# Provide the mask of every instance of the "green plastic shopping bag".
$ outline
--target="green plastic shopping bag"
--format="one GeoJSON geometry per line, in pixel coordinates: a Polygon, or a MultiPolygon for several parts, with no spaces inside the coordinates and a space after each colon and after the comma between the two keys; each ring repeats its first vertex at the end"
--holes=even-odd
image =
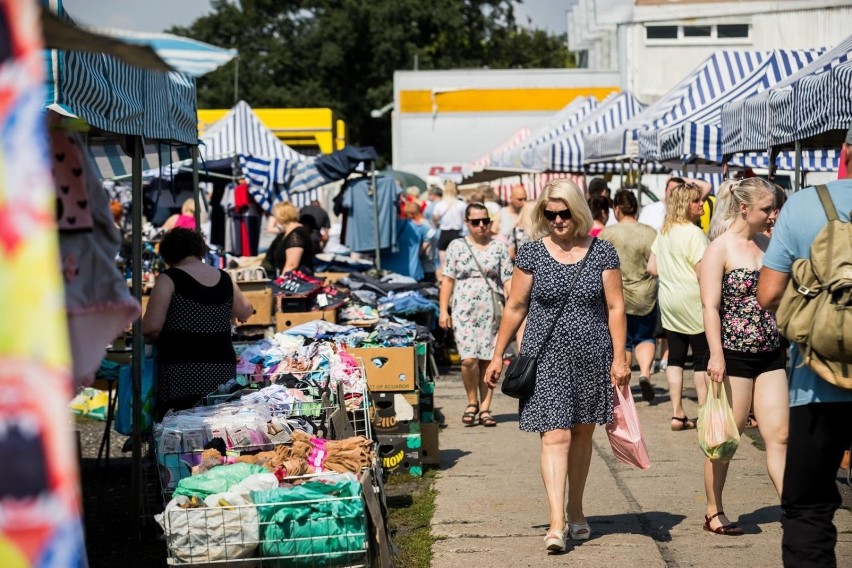
{"type": "Polygon", "coordinates": [[[736,425],[732,409],[728,401],[724,384],[708,380],[708,390],[705,404],[699,407],[698,432],[699,444],[704,454],[711,460],[728,461],[733,457],[738,447],[740,435],[736,425]]]}

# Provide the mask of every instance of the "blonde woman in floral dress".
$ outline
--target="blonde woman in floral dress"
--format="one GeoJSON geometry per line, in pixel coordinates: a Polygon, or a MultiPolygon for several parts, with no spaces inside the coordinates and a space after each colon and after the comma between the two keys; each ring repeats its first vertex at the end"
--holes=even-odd
{"type": "Polygon", "coordinates": [[[509,284],[512,274],[512,265],[506,244],[492,239],[489,214],[482,203],[470,203],[465,210],[465,219],[470,235],[451,241],[447,249],[446,264],[441,285],[439,325],[444,329],[452,328],[461,360],[462,377],[469,402],[461,420],[466,426],[475,424],[478,412],[480,425],[490,427],[497,426],[490,409],[493,391],[483,383],[484,373],[492,357],[502,309],[501,299],[508,297],[509,284]]]}

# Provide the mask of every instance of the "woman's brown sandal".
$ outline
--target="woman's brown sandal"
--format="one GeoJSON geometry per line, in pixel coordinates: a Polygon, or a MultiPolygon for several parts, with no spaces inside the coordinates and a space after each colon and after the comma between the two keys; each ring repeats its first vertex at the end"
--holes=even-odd
{"type": "Polygon", "coordinates": [[[465,411],[462,416],[462,420],[463,424],[468,425],[473,425],[475,422],[477,414],[479,411],[479,403],[469,403],[465,409],[465,411]],[[472,413],[467,410],[470,409],[473,408],[474,410],[472,413]]]}
{"type": "Polygon", "coordinates": [[[744,534],[743,529],[733,522],[726,525],[721,525],[715,529],[710,527],[710,523],[715,518],[725,514],[722,510],[715,514],[711,516],[705,515],[705,521],[703,527],[704,530],[718,535],[729,536],[740,536],[744,534]]]}
{"type": "Polygon", "coordinates": [[[672,424],[671,429],[674,431],[679,431],[695,429],[696,425],[694,421],[685,416],[683,417],[679,417],[673,416],[670,420],[679,422],[681,424],[672,424]]]}
{"type": "Polygon", "coordinates": [[[487,427],[496,427],[497,423],[492,414],[488,409],[480,411],[479,420],[480,425],[487,427]]]}

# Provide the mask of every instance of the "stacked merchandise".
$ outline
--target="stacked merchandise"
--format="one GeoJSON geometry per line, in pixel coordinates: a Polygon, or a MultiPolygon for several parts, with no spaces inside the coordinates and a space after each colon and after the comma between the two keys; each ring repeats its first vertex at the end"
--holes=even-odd
{"type": "Polygon", "coordinates": [[[425,464],[435,465],[439,464],[438,435],[438,425],[435,421],[434,408],[435,385],[433,367],[430,363],[429,343],[415,342],[413,337],[409,337],[407,342],[397,341],[394,346],[377,346],[351,349],[352,354],[363,358],[371,402],[370,414],[377,440],[384,473],[421,476],[425,464]]]}
{"type": "Polygon", "coordinates": [[[164,513],[156,517],[165,532],[171,564],[203,564],[236,561],[267,566],[314,566],[365,565],[371,534],[384,534],[374,521],[382,516],[375,494],[376,464],[375,443],[371,438],[364,373],[354,358],[329,341],[309,341],[303,336],[281,334],[241,350],[238,379],[207,397],[194,409],[167,414],[162,423],[155,425],[155,444],[167,502],[164,513]],[[365,501],[373,521],[365,517],[365,501]]]}

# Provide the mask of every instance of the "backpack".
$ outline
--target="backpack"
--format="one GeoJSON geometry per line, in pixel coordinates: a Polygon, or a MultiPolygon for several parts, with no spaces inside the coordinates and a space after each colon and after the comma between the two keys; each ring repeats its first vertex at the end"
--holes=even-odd
{"type": "Polygon", "coordinates": [[[839,220],[826,185],[816,186],[817,193],[828,220],[811,245],[809,259],[798,259],[793,263],[791,276],[776,315],[779,330],[786,338],[803,346],[804,362],[824,380],[841,388],[852,389],[852,223],[839,220]]]}

